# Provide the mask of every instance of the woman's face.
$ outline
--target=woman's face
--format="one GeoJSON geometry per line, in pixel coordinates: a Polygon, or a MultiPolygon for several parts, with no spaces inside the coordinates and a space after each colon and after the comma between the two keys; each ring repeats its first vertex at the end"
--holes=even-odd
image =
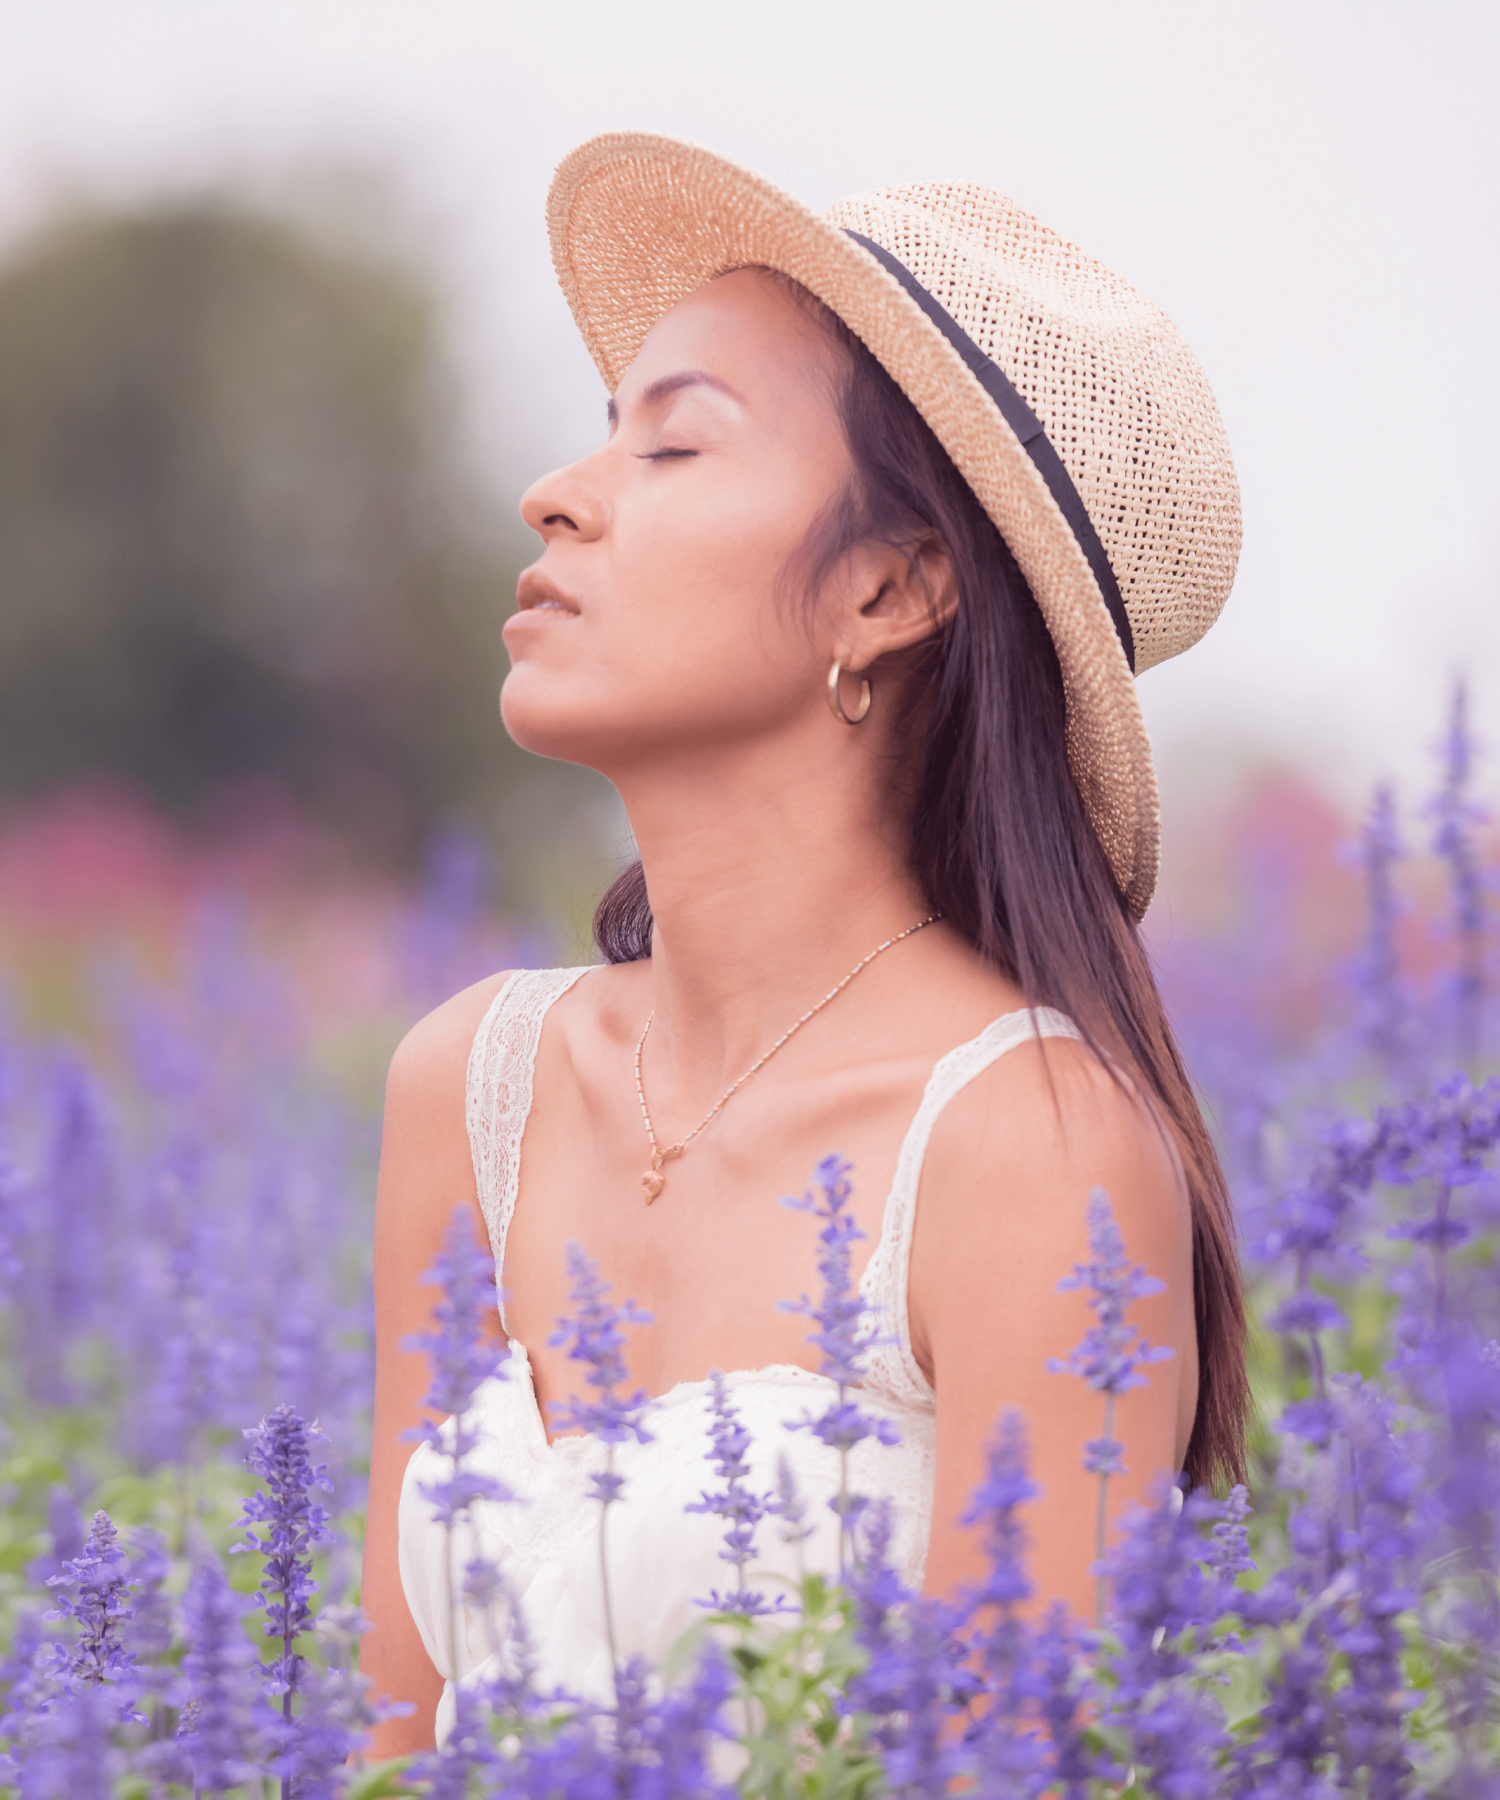
{"type": "Polygon", "coordinates": [[[779,579],[813,522],[841,494],[853,471],[836,408],[839,350],[773,278],[746,269],[714,280],[669,310],[653,328],[610,403],[608,440],[596,453],[537,482],[522,499],[522,517],[545,540],[544,554],[520,577],[519,610],[504,627],[512,667],[502,690],[502,713],[513,739],[534,752],[618,773],[643,760],[776,732],[820,706],[829,660],[843,649],[833,625],[786,602],[779,579]]]}

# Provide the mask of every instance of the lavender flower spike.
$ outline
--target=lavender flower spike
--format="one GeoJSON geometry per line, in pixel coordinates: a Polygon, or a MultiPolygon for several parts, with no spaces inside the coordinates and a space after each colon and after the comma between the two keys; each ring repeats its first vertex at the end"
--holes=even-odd
{"type": "MultiPolygon", "coordinates": [[[[315,1620],[309,1601],[320,1585],[312,1578],[312,1548],[332,1540],[327,1509],[312,1500],[314,1491],[331,1489],[325,1464],[312,1461],[310,1445],[325,1440],[315,1424],[310,1427],[293,1408],[282,1404],[245,1435],[251,1446],[246,1458],[252,1470],[268,1483],[270,1495],[258,1490],[244,1505],[241,1522],[250,1542],[232,1547],[232,1554],[259,1550],[266,1560],[255,1599],[265,1612],[264,1635],[281,1639],[281,1654],[270,1663],[266,1693],[282,1696],[283,1756],[290,1762],[295,1756],[293,1697],[303,1684],[304,1659],[294,1650],[295,1641],[315,1620]],[[257,1523],[268,1527],[262,1537],[249,1528],[257,1523]]],[[[289,1791],[286,1779],[282,1781],[284,1799],[289,1791]]]]}
{"type": "Polygon", "coordinates": [[[1018,1411],[1005,1411],[987,1450],[987,1476],[975,1490],[961,1523],[983,1526],[988,1569],[982,1582],[968,1596],[968,1620],[976,1626],[972,1646],[975,1659],[985,1672],[990,1704],[968,1734],[980,1770],[980,1790],[1000,1794],[1038,1794],[1042,1787],[1044,1748],[1031,1728],[1028,1666],[1031,1659],[1030,1633],[1018,1610],[1035,1591],[1025,1569],[1026,1536],[1018,1511],[1042,1491],[1029,1477],[1024,1424],[1018,1411]]]}
{"type": "Polygon", "coordinates": [[[799,1490],[794,1470],[783,1450],[777,1456],[776,1499],[767,1502],[766,1511],[780,1520],[776,1534],[785,1545],[797,1547],[800,1574],[804,1572],[802,1547],[815,1528],[806,1522],[807,1502],[799,1490]]]}
{"type": "Polygon", "coordinates": [[[457,1644],[459,1591],[454,1534],[479,1499],[508,1502],[513,1496],[498,1480],[469,1466],[482,1435],[472,1417],[475,1395],[482,1382],[503,1376],[509,1352],[495,1337],[498,1303],[493,1257],[477,1238],[470,1208],[460,1202],[451,1217],[442,1250],[422,1278],[423,1284],[441,1286],[441,1295],[433,1309],[435,1330],[405,1338],[403,1348],[427,1353],[432,1383],[421,1404],[435,1417],[406,1434],[425,1442],[451,1464],[447,1479],[421,1482],[418,1489],[446,1534],[450,1644],[457,1644]]]}
{"type": "Polygon", "coordinates": [[[13,1616],[11,1641],[0,1663],[0,1782],[13,1775],[19,1766],[18,1753],[26,1747],[37,1718],[44,1713],[52,1690],[44,1664],[49,1647],[44,1636],[42,1615],[28,1608],[13,1616]]]}
{"type": "Polygon", "coordinates": [[[72,1647],[55,1646],[50,1673],[59,1678],[69,1696],[120,1679],[134,1666],[135,1658],[122,1640],[121,1625],[133,1616],[126,1595],[132,1583],[130,1565],[108,1513],[96,1511],[81,1555],[63,1563],[61,1573],[48,1578],[48,1587],[77,1587],[77,1599],[59,1595],[57,1607],[44,1616],[49,1620],[73,1619],[78,1634],[72,1647]]]}
{"type": "MultiPolygon", "coordinates": [[[[1076,1374],[1092,1389],[1105,1395],[1103,1432],[1085,1445],[1084,1469],[1100,1478],[1096,1520],[1096,1557],[1102,1564],[1106,1547],[1108,1477],[1126,1471],[1122,1445],[1113,1435],[1116,1403],[1120,1394],[1146,1384],[1147,1378],[1139,1372],[1142,1365],[1174,1357],[1171,1347],[1150,1345],[1125,1318],[1132,1301],[1164,1291],[1164,1283],[1130,1262],[1105,1189],[1095,1187],[1089,1196],[1088,1219],[1091,1260],[1057,1282],[1059,1292],[1087,1287],[1097,1320],[1066,1359],[1048,1359],[1049,1371],[1076,1374]]],[[[1095,1623],[1103,1624],[1106,1599],[1106,1576],[1099,1576],[1095,1623]]]]}
{"type": "Polygon", "coordinates": [[[1484,811],[1468,796],[1476,752],[1469,723],[1467,687],[1461,680],[1453,690],[1449,730],[1443,744],[1444,782],[1425,810],[1434,824],[1433,847],[1448,865],[1451,887],[1457,968],[1450,979],[1457,1061],[1471,1072],[1481,1049],[1481,1030],[1485,1000],[1487,913],[1485,878],[1475,830],[1484,820],[1484,811]]]}
{"type": "Polygon", "coordinates": [[[1146,1384],[1148,1378],[1138,1372],[1141,1365],[1170,1359],[1176,1353],[1169,1347],[1152,1347],[1124,1317],[1132,1301],[1165,1291],[1163,1282],[1130,1265],[1106,1190],[1096,1187],[1089,1197],[1088,1218],[1091,1260],[1057,1282],[1059,1292],[1087,1287],[1091,1295],[1090,1305],[1098,1320],[1066,1359],[1049,1359],[1048,1369],[1078,1375],[1092,1389],[1112,1397],[1146,1384]]]}
{"type": "Polygon", "coordinates": [[[961,1652],[950,1611],[942,1602],[913,1594],[890,1563],[891,1507],[888,1499],[866,1510],[859,1561],[849,1578],[854,1641],[865,1655],[865,1666],[848,1679],[838,1710],[869,1718],[868,1733],[881,1750],[887,1791],[909,1800],[943,1800],[970,1771],[968,1752],[949,1728],[954,1716],[955,1694],[964,1681],[961,1652]]]}
{"type": "Polygon", "coordinates": [[[1017,1509],[1040,1495],[1042,1489],[1029,1477],[1024,1423],[1016,1409],[1006,1410],[987,1449],[987,1476],[976,1488],[960,1524],[985,1526],[985,1549],[989,1567],[987,1577],[971,1598],[975,1608],[994,1607],[1007,1617],[1034,1592],[1025,1568],[1026,1537],[1017,1509]]]}
{"type": "Polygon", "coordinates": [[[1393,790],[1387,782],[1376,787],[1370,811],[1362,829],[1357,853],[1364,879],[1366,902],[1366,932],[1364,948],[1355,965],[1359,1035],[1382,1068],[1390,1075],[1398,1073],[1403,1063],[1409,1029],[1406,998],[1402,988],[1396,930],[1400,908],[1392,871],[1404,853],[1398,828],[1393,790]]]}
{"type": "Polygon", "coordinates": [[[1128,1763],[1152,1778],[1148,1791],[1189,1800],[1208,1800],[1224,1791],[1219,1775],[1231,1744],[1221,1703],[1195,1677],[1195,1653],[1215,1624],[1226,1599],[1219,1568],[1204,1568],[1200,1526],[1212,1518],[1224,1519],[1225,1508],[1201,1491],[1185,1497],[1179,1488],[1167,1486],[1146,1506],[1130,1509],[1107,1567],[1114,1580],[1112,1623],[1121,1648],[1113,1661],[1114,1686],[1105,1705],[1105,1721],[1126,1737],[1128,1763]]]}
{"type": "Polygon", "coordinates": [[[750,1466],[747,1457],[752,1440],[730,1399],[723,1371],[713,1370],[710,1377],[712,1417],[710,1459],[724,1486],[703,1493],[699,1501],[686,1505],[685,1512],[714,1514],[727,1521],[721,1558],[735,1566],[735,1587],[731,1594],[712,1593],[701,1603],[720,1611],[751,1615],[774,1610],[761,1593],[746,1590],[745,1570],[753,1555],[758,1524],[775,1505],[771,1495],[756,1493],[749,1483],[750,1466]]]}
{"type": "Polygon", "coordinates": [[[652,1316],[629,1299],[617,1306],[608,1300],[612,1287],[598,1275],[598,1267],[575,1240],[566,1249],[570,1282],[569,1297],[576,1310],[571,1317],[561,1318],[548,1341],[553,1348],[567,1346],[568,1358],[586,1364],[586,1384],[595,1389],[598,1397],[588,1402],[573,1394],[554,1408],[557,1423],[591,1434],[610,1445],[634,1439],[644,1443],[652,1439],[643,1422],[651,1400],[641,1389],[626,1397],[617,1392],[629,1378],[623,1355],[624,1326],[652,1324],[652,1316]]]}
{"type": "Polygon", "coordinates": [[[403,1339],[403,1350],[424,1352],[429,1360],[431,1384],[421,1403],[436,1419],[410,1432],[454,1462],[454,1482],[422,1488],[424,1495],[436,1506],[438,1519],[447,1527],[478,1497],[506,1498],[481,1480],[466,1484],[459,1475],[460,1466],[477,1443],[477,1432],[466,1422],[481,1382],[503,1375],[508,1351],[493,1335],[498,1306],[493,1258],[477,1240],[470,1207],[461,1204],[453,1211],[442,1250],[421,1278],[424,1285],[441,1286],[442,1295],[433,1308],[434,1330],[403,1339]],[[443,1425],[452,1418],[451,1434],[443,1425]]]}
{"type": "Polygon", "coordinates": [[[213,1794],[242,1784],[261,1772],[261,1748],[270,1722],[256,1682],[257,1660],[241,1623],[248,1603],[234,1592],[218,1559],[206,1550],[198,1553],[183,1601],[182,1615],[188,1646],[181,1666],[189,1697],[179,1722],[177,1741],[196,1783],[195,1790],[213,1794]]]}
{"type": "Polygon", "coordinates": [[[606,1630],[619,1700],[621,1671],[617,1653],[608,1572],[605,1528],[608,1508],[618,1497],[624,1480],[614,1469],[615,1446],[632,1438],[644,1444],[652,1438],[643,1421],[652,1401],[640,1388],[627,1396],[619,1391],[629,1379],[623,1355],[624,1326],[650,1324],[653,1317],[628,1300],[617,1306],[609,1300],[610,1285],[600,1277],[597,1266],[575,1240],[567,1248],[573,1316],[560,1319],[548,1343],[553,1347],[567,1347],[568,1357],[587,1366],[586,1383],[597,1392],[593,1401],[571,1396],[553,1409],[558,1423],[592,1435],[607,1445],[606,1470],[591,1477],[590,1494],[601,1503],[599,1550],[606,1630]]]}
{"type": "Polygon", "coordinates": [[[852,1544],[852,1526],[865,1501],[848,1493],[849,1452],[859,1443],[871,1438],[890,1446],[900,1440],[895,1425],[862,1410],[848,1398],[848,1389],[863,1382],[863,1358],[873,1343],[862,1327],[869,1306],[850,1279],[851,1245],[866,1236],[847,1209],[853,1190],[848,1177],[853,1165],[835,1153],[820,1160],[814,1172],[815,1193],[781,1199],[782,1206],[811,1213],[822,1224],[818,1265],[824,1286],[817,1306],[804,1295],[798,1302],[779,1302],[782,1310],[807,1316],[819,1327],[807,1337],[821,1352],[821,1372],[839,1385],[835,1403],[819,1416],[795,1422],[792,1428],[808,1430],[840,1455],[840,1492],[830,1504],[840,1520],[840,1580],[844,1577],[852,1544]]]}

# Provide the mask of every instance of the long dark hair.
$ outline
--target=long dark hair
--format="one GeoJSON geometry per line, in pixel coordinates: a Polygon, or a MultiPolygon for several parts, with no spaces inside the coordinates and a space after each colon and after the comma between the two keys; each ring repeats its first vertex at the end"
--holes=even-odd
{"type": "MultiPolygon", "coordinates": [[[[1088,818],[1066,756],[1063,677],[1049,631],[1009,548],[924,420],[860,340],[805,289],[779,278],[842,347],[848,364],[837,398],[855,472],[848,489],[811,530],[798,561],[811,593],[848,548],[873,539],[904,547],[935,539],[945,547],[957,579],[959,604],[919,668],[910,861],[931,905],[1035,1005],[1069,1014],[1107,1067],[1130,1073],[1151,1096],[1181,1155],[1191,1203],[1199,1395],[1184,1471],[1194,1485],[1242,1479],[1248,1394],[1243,1297],[1231,1206],[1222,1170],[1162,1005],[1149,960],[1088,818]]],[[[654,921],[639,861],[610,886],[594,915],[595,942],[610,963],[649,958],[654,921]]]]}

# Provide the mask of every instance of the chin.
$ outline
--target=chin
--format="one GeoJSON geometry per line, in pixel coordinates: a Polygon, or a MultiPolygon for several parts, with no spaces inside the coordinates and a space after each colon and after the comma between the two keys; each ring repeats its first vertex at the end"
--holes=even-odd
{"type": "Polygon", "coordinates": [[[513,669],[501,688],[500,714],[507,733],[521,749],[548,759],[594,766],[599,743],[598,720],[589,718],[587,707],[581,705],[576,692],[558,693],[557,684],[538,677],[537,670],[513,669]]]}

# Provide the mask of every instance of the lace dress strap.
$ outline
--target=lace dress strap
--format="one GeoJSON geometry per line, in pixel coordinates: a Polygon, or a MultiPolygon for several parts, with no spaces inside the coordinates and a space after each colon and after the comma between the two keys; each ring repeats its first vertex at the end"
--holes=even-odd
{"type": "Polygon", "coordinates": [[[884,1214],[880,1236],[861,1283],[861,1292],[870,1305],[874,1344],[866,1360],[866,1381],[906,1400],[932,1406],[934,1392],[912,1354],[908,1305],[909,1268],[917,1198],[927,1146],[936,1122],[950,1100],[1009,1050],[1034,1038],[1062,1037],[1081,1040],[1082,1034],[1066,1015],[1049,1008],[1011,1012],[993,1021],[980,1035],[946,1054],[936,1064],[902,1145],[884,1214]]]}
{"type": "MultiPolygon", "coordinates": [[[[500,986],[474,1038],[467,1069],[466,1119],[479,1201],[500,1278],[507,1234],[516,1203],[522,1139],[533,1099],[534,1067],[544,1019],[549,1007],[589,970],[585,967],[517,972],[500,986]]],[[[503,1300],[499,1311],[504,1324],[503,1300]]]]}

